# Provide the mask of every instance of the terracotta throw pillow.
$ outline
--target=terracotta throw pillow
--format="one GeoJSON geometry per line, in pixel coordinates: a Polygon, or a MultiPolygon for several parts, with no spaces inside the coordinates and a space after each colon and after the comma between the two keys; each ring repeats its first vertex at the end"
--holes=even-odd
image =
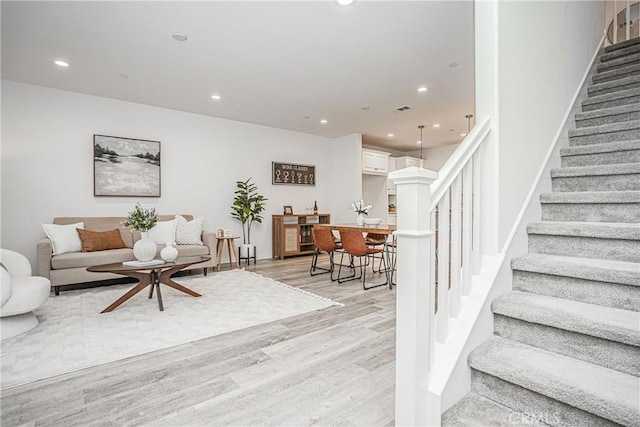
{"type": "Polygon", "coordinates": [[[111,230],[103,232],[98,232],[81,229],[77,229],[82,245],[82,252],[89,252],[113,249],[119,249],[127,247],[123,241],[118,229],[111,230]]]}

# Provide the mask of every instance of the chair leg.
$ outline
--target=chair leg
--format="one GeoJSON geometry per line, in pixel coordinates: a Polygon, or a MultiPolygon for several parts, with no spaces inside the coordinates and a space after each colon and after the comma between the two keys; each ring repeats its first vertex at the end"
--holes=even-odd
{"type": "Polygon", "coordinates": [[[352,271],[353,269],[353,274],[349,276],[343,277],[341,277],[341,272],[343,265],[344,267],[343,261],[344,255],[344,251],[341,256],[341,260],[339,266],[337,279],[338,283],[342,283],[353,280],[359,279],[361,277],[356,277],[355,268],[353,264],[353,257],[349,254],[350,262],[349,266],[352,271]]]}
{"type": "Polygon", "coordinates": [[[327,270],[327,268],[318,267],[317,265],[318,259],[320,252],[316,247],[312,256],[312,261],[310,271],[310,275],[313,276],[321,274],[332,273],[333,269],[332,255],[333,254],[329,253],[330,259],[330,266],[327,270]],[[316,270],[321,270],[321,272],[316,274],[316,270]]]}

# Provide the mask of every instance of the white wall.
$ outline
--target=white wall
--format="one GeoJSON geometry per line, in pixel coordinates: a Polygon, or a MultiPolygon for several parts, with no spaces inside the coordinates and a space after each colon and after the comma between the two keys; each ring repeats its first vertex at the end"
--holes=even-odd
{"type": "Polygon", "coordinates": [[[125,216],[139,200],[146,207],[155,207],[161,213],[187,213],[206,216],[206,229],[231,228],[241,235],[240,223],[231,218],[230,209],[236,181],[252,177],[260,192],[269,198],[263,224],[254,224],[251,241],[256,244],[259,258],[271,258],[271,214],[282,214],[282,205],[292,205],[295,212],[302,212],[316,200],[322,214],[340,206],[348,207],[353,197],[351,188],[361,178],[358,160],[360,145],[359,135],[336,140],[278,129],[52,89],[2,80],[2,126],[1,181],[2,247],[25,253],[34,264],[36,243],[44,234],[40,224],[50,222],[55,216],[125,216]],[[162,163],[161,176],[162,196],[157,198],[93,197],[93,133],[161,141],[162,163]],[[280,161],[315,165],[318,179],[317,186],[271,185],[271,161],[280,161]],[[344,150],[346,157],[336,162],[334,155],[339,150],[344,150]]]}
{"type": "Polygon", "coordinates": [[[595,1],[551,1],[498,2],[499,118],[499,210],[500,214],[499,237],[499,248],[503,247],[526,197],[560,126],[563,117],[601,39],[604,26],[604,16],[603,3],[595,1]]]}

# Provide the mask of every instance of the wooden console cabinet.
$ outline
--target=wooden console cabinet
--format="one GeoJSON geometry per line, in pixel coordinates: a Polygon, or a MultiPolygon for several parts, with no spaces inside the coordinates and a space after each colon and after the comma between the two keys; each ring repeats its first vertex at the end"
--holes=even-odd
{"type": "Polygon", "coordinates": [[[282,259],[289,256],[302,255],[313,253],[314,245],[312,231],[313,224],[330,224],[330,214],[295,214],[293,215],[272,215],[272,257],[282,259]]]}

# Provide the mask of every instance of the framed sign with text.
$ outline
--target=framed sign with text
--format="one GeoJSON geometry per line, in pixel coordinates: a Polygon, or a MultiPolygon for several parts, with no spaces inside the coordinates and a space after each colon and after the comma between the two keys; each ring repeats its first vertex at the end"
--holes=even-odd
{"type": "Polygon", "coordinates": [[[272,184],[305,185],[315,185],[316,180],[315,165],[304,165],[288,163],[272,162],[272,184]]]}

